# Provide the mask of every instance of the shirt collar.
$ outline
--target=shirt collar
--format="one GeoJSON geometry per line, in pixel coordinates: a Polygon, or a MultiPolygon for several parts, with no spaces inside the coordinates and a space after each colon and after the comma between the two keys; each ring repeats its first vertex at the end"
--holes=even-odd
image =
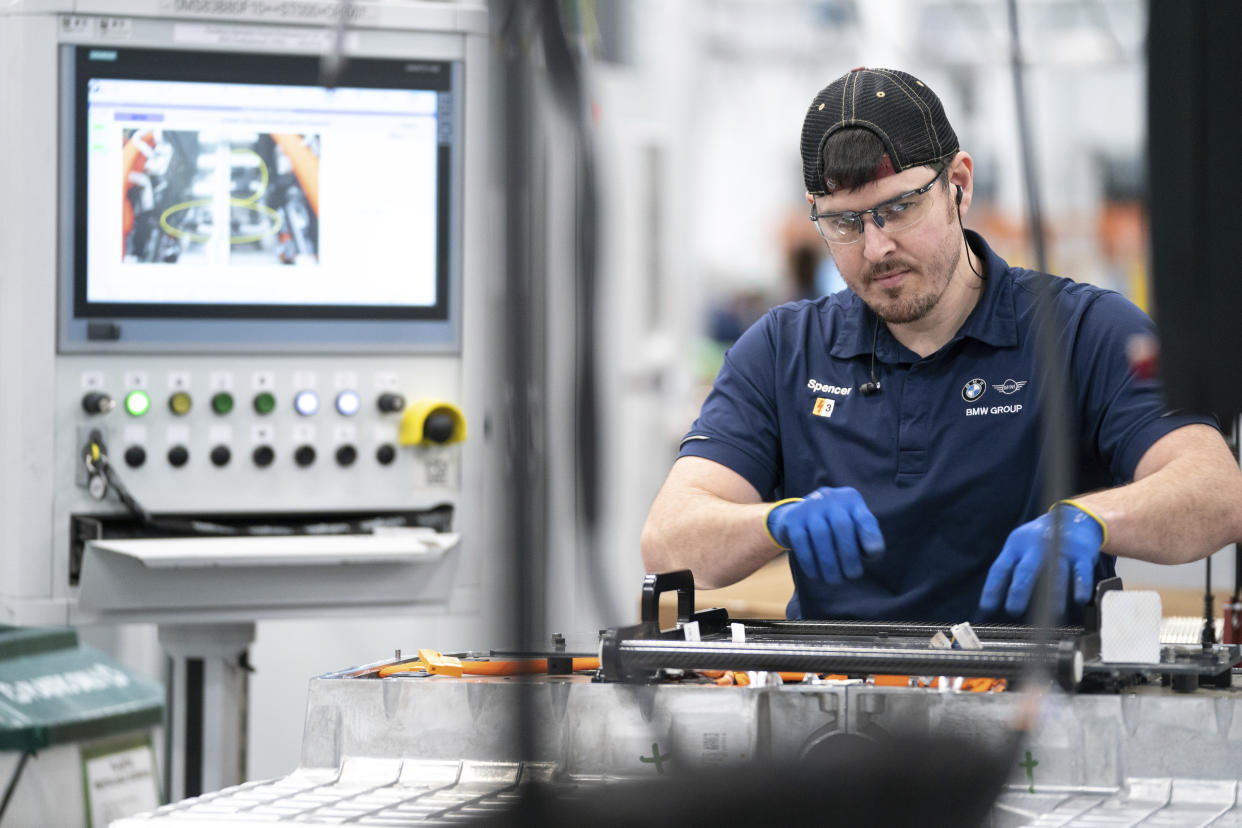
{"type": "MultiPolygon", "coordinates": [[[[970,337],[995,347],[1015,347],[1018,341],[1016,319],[1013,301],[1013,287],[1008,264],[994,252],[982,237],[973,231],[965,230],[967,242],[984,265],[988,278],[977,304],[952,340],[970,337]]],[[[886,340],[892,336],[885,330],[877,333],[875,315],[853,291],[847,291],[842,295],[844,314],[829,352],[834,358],[847,359],[871,353],[878,335],[886,340]]]]}
{"type": "Polygon", "coordinates": [[[1017,326],[1013,295],[1013,281],[1009,266],[1000,256],[996,254],[977,232],[965,230],[967,241],[985,267],[984,273],[989,277],[985,282],[983,294],[954,339],[970,337],[995,347],[1012,347],[1018,344],[1017,326]]]}

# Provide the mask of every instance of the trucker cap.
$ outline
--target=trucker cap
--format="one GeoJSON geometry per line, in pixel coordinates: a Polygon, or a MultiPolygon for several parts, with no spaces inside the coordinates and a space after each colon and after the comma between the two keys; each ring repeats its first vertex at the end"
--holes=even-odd
{"type": "Polygon", "coordinates": [[[875,134],[886,148],[887,157],[876,171],[877,178],[914,167],[933,164],[954,156],[959,148],[957,137],[936,94],[914,76],[898,70],[858,67],[834,81],[816,95],[805,117],[801,138],[801,153],[806,190],[813,195],[829,194],[836,189],[825,181],[822,157],[823,146],[828,138],[843,127],[865,128],[875,134]]]}

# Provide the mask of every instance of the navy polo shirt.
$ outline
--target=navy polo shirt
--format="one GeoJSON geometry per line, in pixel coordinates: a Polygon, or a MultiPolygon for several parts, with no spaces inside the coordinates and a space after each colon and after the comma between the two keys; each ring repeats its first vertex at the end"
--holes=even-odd
{"type": "MultiPolygon", "coordinates": [[[[803,496],[821,486],[856,487],[877,519],[887,547],[882,560],[864,563],[864,577],[835,586],[811,581],[795,569],[790,617],[941,621],[986,620],[976,608],[987,572],[1011,530],[1047,511],[1041,470],[1046,461],[1040,423],[1041,393],[1053,383],[1063,384],[1072,407],[1070,430],[1076,453],[1075,493],[1128,482],[1146,449],[1171,430],[1192,423],[1213,423],[1207,418],[1168,414],[1158,382],[1136,376],[1127,364],[1126,343],[1135,334],[1155,334],[1149,317],[1118,293],[1006,264],[975,232],[967,238],[990,274],[976,307],[950,342],[924,359],[900,344],[851,290],[777,307],[745,332],[728,352],[712,390],[681,446],[680,456],[699,456],[721,463],[746,478],[765,500],[803,496]],[[1038,289],[1052,291],[1054,335],[1060,349],[1055,365],[1039,367],[1034,325],[1038,289]],[[869,381],[872,346],[881,393],[865,396],[858,389],[869,381]]],[[[1112,574],[1114,558],[1102,554],[1096,579],[1112,574]]]]}

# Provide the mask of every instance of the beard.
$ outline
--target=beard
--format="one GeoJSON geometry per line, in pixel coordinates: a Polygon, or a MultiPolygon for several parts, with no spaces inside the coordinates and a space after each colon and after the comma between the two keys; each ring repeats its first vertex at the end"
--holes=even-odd
{"type": "Polygon", "coordinates": [[[888,324],[905,324],[922,319],[936,307],[956,272],[962,252],[960,238],[952,234],[947,234],[944,242],[927,261],[920,265],[905,260],[889,260],[870,267],[860,274],[860,286],[865,293],[859,295],[877,315],[888,324]],[[874,286],[874,281],[887,275],[907,269],[911,274],[904,283],[894,288],[879,288],[874,286]]]}

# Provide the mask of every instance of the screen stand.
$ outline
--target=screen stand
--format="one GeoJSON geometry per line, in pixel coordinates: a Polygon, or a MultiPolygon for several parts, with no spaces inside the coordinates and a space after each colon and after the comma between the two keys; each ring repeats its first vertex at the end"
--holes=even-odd
{"type": "Polygon", "coordinates": [[[167,679],[167,720],[165,736],[165,800],[173,802],[242,783],[245,771],[246,715],[248,696],[248,670],[244,657],[255,636],[255,623],[159,625],[158,638],[169,659],[169,675],[167,679]]]}

